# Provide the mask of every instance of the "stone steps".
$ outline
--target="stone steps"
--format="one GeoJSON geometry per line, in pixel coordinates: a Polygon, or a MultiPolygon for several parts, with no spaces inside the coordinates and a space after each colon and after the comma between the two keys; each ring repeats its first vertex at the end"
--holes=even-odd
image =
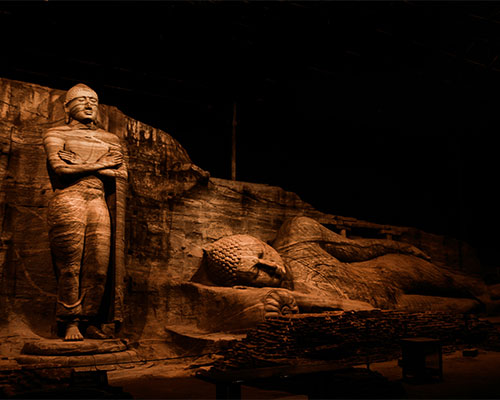
{"type": "Polygon", "coordinates": [[[135,365],[145,363],[137,352],[128,348],[128,343],[119,339],[97,340],[87,339],[83,341],[67,342],[57,339],[42,339],[32,341],[25,343],[20,355],[14,358],[16,362],[25,367],[38,369],[49,368],[73,368],[78,371],[91,370],[112,370],[116,369],[118,365],[122,368],[133,368],[135,365]]]}

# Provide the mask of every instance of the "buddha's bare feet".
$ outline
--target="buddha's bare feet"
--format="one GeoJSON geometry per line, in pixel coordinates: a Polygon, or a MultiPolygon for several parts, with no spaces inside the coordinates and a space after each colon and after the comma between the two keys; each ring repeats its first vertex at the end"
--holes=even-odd
{"type": "Polygon", "coordinates": [[[112,337],[111,336],[104,333],[99,327],[92,325],[91,325],[87,328],[86,333],[86,337],[92,339],[97,339],[102,340],[109,339],[112,337]]]}
{"type": "Polygon", "coordinates": [[[84,339],[83,336],[80,331],[76,322],[72,322],[67,324],[66,331],[64,339],[64,341],[81,341],[84,339]]]}

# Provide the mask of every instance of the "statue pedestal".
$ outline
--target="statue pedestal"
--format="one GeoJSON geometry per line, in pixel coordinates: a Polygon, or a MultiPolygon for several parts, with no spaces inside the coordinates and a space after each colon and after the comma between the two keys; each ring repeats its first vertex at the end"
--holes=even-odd
{"type": "Polygon", "coordinates": [[[119,339],[98,340],[86,339],[84,341],[66,342],[59,339],[44,339],[40,340],[35,340],[25,343],[20,356],[16,357],[16,361],[20,364],[29,365],[37,364],[37,366],[52,366],[69,367],[77,369],[80,371],[87,370],[115,370],[118,364],[122,368],[133,368],[137,363],[141,361],[136,351],[128,349],[127,343],[119,339]]]}

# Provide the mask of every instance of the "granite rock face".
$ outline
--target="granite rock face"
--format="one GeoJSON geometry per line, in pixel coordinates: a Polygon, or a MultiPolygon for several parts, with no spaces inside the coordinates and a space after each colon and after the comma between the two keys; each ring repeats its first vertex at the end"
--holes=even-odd
{"type": "MultiPolygon", "coordinates": [[[[37,335],[50,336],[54,334],[54,317],[56,298],[56,278],[49,246],[47,219],[47,206],[52,193],[41,136],[47,129],[64,123],[63,101],[65,92],[27,83],[0,79],[0,221],[2,225],[0,253],[0,316],[3,326],[27,326],[37,335]]],[[[129,182],[131,186],[129,197],[133,199],[127,211],[129,253],[143,255],[143,250],[152,248],[150,240],[158,234],[157,221],[150,223],[145,219],[150,209],[163,208],[168,200],[196,185],[201,178],[206,179],[209,175],[193,165],[184,149],[170,135],[127,117],[114,107],[101,105],[99,109],[100,117],[99,126],[115,134],[125,142],[129,155],[130,175],[129,182]],[[143,239],[134,241],[139,236],[143,239]]],[[[157,259],[166,258],[165,253],[157,259]]]]}
{"type": "MultiPolygon", "coordinates": [[[[164,338],[165,326],[197,320],[199,312],[216,313],[216,307],[197,308],[200,290],[207,299],[217,290],[233,290],[229,288],[190,290],[185,289],[200,267],[204,247],[226,236],[243,234],[253,236],[266,243],[271,243],[285,220],[295,216],[307,216],[325,225],[330,229],[354,237],[362,233],[371,237],[387,237],[413,245],[428,254],[436,264],[458,269],[459,251],[457,242],[409,228],[380,225],[345,217],[324,214],[301,200],[296,194],[266,185],[210,178],[208,173],[195,166],[182,146],[167,133],[137,121],[111,106],[99,105],[101,128],[120,136],[127,148],[129,176],[125,227],[126,237],[126,278],[124,320],[121,335],[134,338],[164,338]]],[[[2,227],[0,238],[0,331],[35,336],[54,337],[54,318],[56,298],[56,280],[49,248],[46,217],[51,190],[42,141],[43,131],[64,122],[63,99],[65,91],[0,78],[0,220],[2,227]]],[[[463,244],[461,252],[463,266],[471,271],[478,271],[478,263],[471,250],[463,244]]],[[[296,299],[300,309],[302,303],[314,308],[309,299],[296,299]]],[[[354,305],[353,301],[343,300],[345,304],[354,305]]]]}

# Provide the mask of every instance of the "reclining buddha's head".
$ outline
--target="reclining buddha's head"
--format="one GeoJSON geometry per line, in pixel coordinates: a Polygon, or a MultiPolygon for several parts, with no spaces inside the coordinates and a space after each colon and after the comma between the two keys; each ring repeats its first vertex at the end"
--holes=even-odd
{"type": "Polygon", "coordinates": [[[222,286],[231,286],[240,285],[258,287],[281,287],[285,286],[290,277],[280,256],[271,246],[254,237],[247,235],[235,235],[222,238],[204,248],[207,270],[210,279],[215,283],[222,286]]]}

